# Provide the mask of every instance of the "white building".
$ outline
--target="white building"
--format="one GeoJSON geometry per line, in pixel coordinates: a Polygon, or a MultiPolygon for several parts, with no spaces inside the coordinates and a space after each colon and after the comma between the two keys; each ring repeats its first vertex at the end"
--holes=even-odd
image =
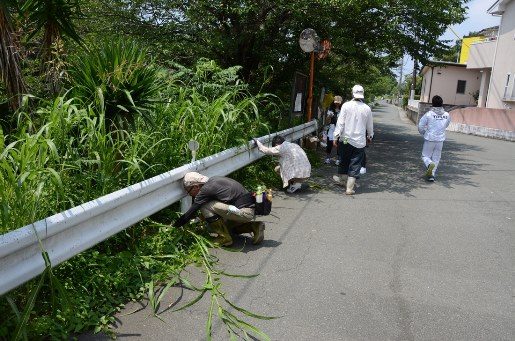
{"type": "Polygon", "coordinates": [[[498,36],[496,40],[486,39],[485,41],[473,44],[470,49],[469,59],[467,65],[467,70],[479,71],[481,74],[478,107],[484,107],[498,109],[510,109],[515,108],[515,1],[511,0],[497,0],[488,10],[488,14],[501,16],[501,21],[498,36]]]}
{"type": "Polygon", "coordinates": [[[451,106],[475,106],[480,84],[481,74],[479,70],[475,71],[467,70],[467,65],[458,63],[437,61],[431,61],[421,69],[421,76],[423,77],[420,100],[421,102],[430,103],[433,96],[438,95],[443,99],[444,104],[451,106]]]}

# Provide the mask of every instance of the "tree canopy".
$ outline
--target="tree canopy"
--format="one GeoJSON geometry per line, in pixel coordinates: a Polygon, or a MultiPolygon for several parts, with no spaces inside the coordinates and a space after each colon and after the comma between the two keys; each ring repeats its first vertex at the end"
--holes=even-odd
{"type": "MultiPolygon", "coordinates": [[[[309,57],[299,49],[298,37],[302,29],[312,27],[322,39],[330,39],[333,48],[327,59],[317,63],[317,81],[330,85],[337,92],[348,92],[352,83],[360,82],[366,87],[372,87],[378,69],[381,75],[389,75],[390,69],[403,54],[409,54],[412,58],[421,63],[448,50],[447,42],[438,40],[448,26],[464,21],[467,0],[442,0],[437,3],[423,0],[223,0],[84,0],[79,3],[74,0],[22,1],[8,0],[15,5],[7,9],[9,16],[15,15],[20,8],[26,11],[20,15],[30,24],[26,34],[33,36],[43,28],[43,32],[36,36],[48,50],[50,44],[58,38],[69,37],[76,41],[83,39],[85,46],[102,40],[122,36],[134,38],[150,49],[155,60],[162,65],[170,66],[177,62],[187,66],[194,65],[199,58],[213,59],[223,67],[241,66],[241,76],[256,90],[264,89],[288,97],[294,72],[299,70],[307,72],[309,57]]],[[[6,73],[2,78],[5,84],[11,84],[6,73]]],[[[68,44],[69,51],[78,46],[68,44]]],[[[3,5],[0,14],[7,12],[3,5]]],[[[12,31],[16,29],[3,25],[12,31]]]]}

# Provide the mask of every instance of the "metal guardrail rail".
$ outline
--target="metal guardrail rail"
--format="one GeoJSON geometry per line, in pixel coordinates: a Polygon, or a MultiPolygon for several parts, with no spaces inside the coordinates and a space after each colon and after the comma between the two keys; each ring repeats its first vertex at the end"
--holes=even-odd
{"type": "Polygon", "coordinates": [[[408,103],[408,108],[414,111],[416,111],[418,112],[420,100],[409,100],[408,103]]]}
{"type": "MultiPolygon", "coordinates": [[[[185,173],[192,171],[198,171],[208,176],[226,175],[251,163],[264,156],[250,142],[246,145],[232,148],[185,165],[149,179],[85,203],[0,236],[0,295],[5,293],[42,273],[45,267],[42,251],[46,251],[53,267],[57,265],[166,207],[178,201],[187,195],[182,187],[181,181],[185,173]]],[[[279,134],[291,141],[299,139],[317,130],[317,123],[314,121],[259,138],[265,143],[271,140],[274,136],[279,134]]]]}

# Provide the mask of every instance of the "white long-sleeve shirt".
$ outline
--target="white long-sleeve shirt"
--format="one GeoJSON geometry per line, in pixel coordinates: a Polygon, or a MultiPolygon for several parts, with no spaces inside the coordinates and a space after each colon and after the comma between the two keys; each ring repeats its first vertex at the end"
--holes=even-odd
{"type": "Polygon", "coordinates": [[[365,148],[367,135],[372,138],[374,134],[373,129],[373,122],[372,111],[368,105],[358,100],[352,100],[343,104],[336,125],[334,133],[334,140],[337,140],[340,136],[340,141],[346,141],[356,148],[365,148]]]}
{"type": "Polygon", "coordinates": [[[446,136],[445,131],[451,122],[451,118],[449,114],[441,107],[434,107],[429,111],[423,115],[419,122],[418,127],[420,134],[424,135],[424,139],[428,141],[439,142],[445,140],[446,136]]]}
{"type": "Polygon", "coordinates": [[[311,170],[311,166],[306,154],[302,148],[296,144],[292,143],[286,141],[279,145],[274,147],[265,147],[260,141],[256,140],[258,149],[265,154],[270,155],[279,156],[280,174],[283,181],[283,187],[287,187],[290,179],[306,179],[310,177],[311,170]]]}

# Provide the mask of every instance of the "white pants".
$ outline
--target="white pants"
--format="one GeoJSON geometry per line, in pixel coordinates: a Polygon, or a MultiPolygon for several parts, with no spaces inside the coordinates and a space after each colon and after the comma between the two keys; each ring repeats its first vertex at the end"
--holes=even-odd
{"type": "Polygon", "coordinates": [[[432,163],[436,164],[433,170],[433,177],[436,173],[436,169],[441,158],[441,154],[443,146],[443,141],[435,142],[437,141],[429,141],[425,140],[423,145],[422,154],[422,159],[427,169],[427,167],[432,163]]]}

